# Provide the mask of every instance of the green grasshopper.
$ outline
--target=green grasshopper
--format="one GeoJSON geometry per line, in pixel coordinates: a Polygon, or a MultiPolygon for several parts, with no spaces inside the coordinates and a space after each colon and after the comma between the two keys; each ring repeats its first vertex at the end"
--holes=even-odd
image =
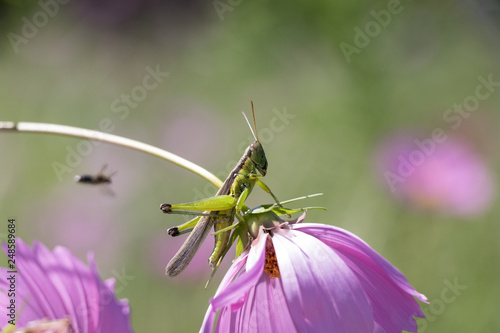
{"type": "MultiPolygon", "coordinates": [[[[213,270],[217,269],[227,250],[230,238],[230,228],[236,215],[244,206],[245,200],[256,184],[272,196],[276,203],[281,207],[278,200],[268,187],[259,179],[267,174],[268,163],[262,146],[249,124],[251,130],[256,141],[249,145],[235,167],[229,174],[215,196],[198,201],[179,205],[163,204],[159,207],[164,213],[177,214],[198,215],[198,217],[180,226],[170,228],[168,233],[173,236],[180,235],[183,230],[193,228],[185,242],[166,267],[166,275],[175,276],[184,270],[192,259],[213,225],[215,232],[215,246],[209,259],[209,263],[213,270]]],[[[256,129],[254,110],[252,101],[252,111],[255,130],[256,129]]]]}

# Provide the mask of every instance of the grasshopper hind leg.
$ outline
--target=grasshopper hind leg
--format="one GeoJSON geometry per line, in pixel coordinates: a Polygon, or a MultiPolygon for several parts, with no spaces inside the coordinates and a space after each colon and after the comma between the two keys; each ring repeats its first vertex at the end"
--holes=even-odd
{"type": "Polygon", "coordinates": [[[201,217],[202,216],[199,216],[181,225],[172,227],[167,230],[167,233],[173,237],[178,236],[185,233],[191,231],[188,229],[191,229],[197,224],[201,217]]]}
{"type": "Polygon", "coordinates": [[[179,274],[186,268],[193,258],[202,243],[208,234],[213,224],[213,217],[203,216],[196,224],[186,240],[179,250],[169,262],[166,268],[166,274],[170,276],[175,276],[179,274]]]}

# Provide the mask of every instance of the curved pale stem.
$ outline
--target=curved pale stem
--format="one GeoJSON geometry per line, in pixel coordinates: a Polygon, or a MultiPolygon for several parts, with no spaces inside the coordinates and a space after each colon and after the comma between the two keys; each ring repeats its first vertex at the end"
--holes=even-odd
{"type": "Polygon", "coordinates": [[[22,122],[15,123],[13,122],[0,122],[0,132],[6,131],[13,132],[21,132],[46,133],[77,137],[114,144],[130,148],[156,156],[182,167],[204,178],[219,188],[221,187],[223,182],[217,177],[205,169],[181,157],[157,147],[134,140],[102,132],[75,127],[62,125],[44,123],[22,122]]]}

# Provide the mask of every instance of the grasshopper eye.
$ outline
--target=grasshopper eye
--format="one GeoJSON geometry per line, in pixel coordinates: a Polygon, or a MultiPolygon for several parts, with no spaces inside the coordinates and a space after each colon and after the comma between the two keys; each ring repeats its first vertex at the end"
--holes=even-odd
{"type": "Polygon", "coordinates": [[[259,141],[255,141],[250,147],[251,152],[250,157],[251,160],[255,166],[258,171],[264,176],[265,176],[267,172],[267,168],[268,164],[266,156],[262,146],[259,141]]]}

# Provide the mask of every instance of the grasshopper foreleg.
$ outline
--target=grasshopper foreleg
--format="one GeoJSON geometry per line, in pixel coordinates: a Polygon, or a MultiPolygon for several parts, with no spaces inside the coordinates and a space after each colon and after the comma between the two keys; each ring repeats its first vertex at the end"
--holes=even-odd
{"type": "Polygon", "coordinates": [[[258,186],[262,188],[265,192],[269,193],[278,205],[278,207],[279,205],[282,209],[283,207],[280,202],[267,185],[258,178],[256,178],[256,182],[258,186]]]}

